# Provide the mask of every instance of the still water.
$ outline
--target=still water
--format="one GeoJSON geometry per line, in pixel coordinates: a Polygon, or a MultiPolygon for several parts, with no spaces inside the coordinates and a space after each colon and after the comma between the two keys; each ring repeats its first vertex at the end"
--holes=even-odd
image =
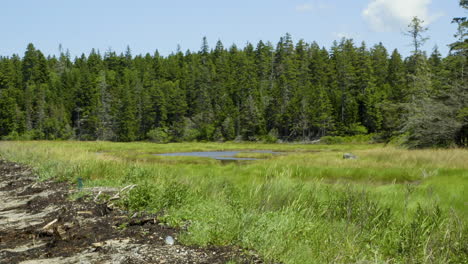
{"type": "Polygon", "coordinates": [[[184,156],[199,157],[203,157],[212,158],[218,160],[259,160],[259,158],[250,158],[234,157],[239,153],[263,153],[276,154],[280,154],[279,152],[275,152],[270,150],[253,150],[249,151],[219,151],[197,152],[190,152],[168,153],[156,154],[154,155],[161,156],[184,156]]]}

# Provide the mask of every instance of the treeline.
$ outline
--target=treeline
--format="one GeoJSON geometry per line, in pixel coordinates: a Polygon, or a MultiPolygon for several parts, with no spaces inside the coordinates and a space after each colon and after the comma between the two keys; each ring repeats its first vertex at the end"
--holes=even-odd
{"type": "MultiPolygon", "coordinates": [[[[209,47],[204,37],[200,51],[177,52],[165,57],[157,53],[133,56],[129,48],[123,55],[108,51],[102,54],[95,50],[72,59],[68,53],[61,51],[59,56],[46,56],[30,43],[23,56],[0,57],[0,136],[9,139],[65,139],[129,141],[150,139],[161,142],[202,140],[219,141],[239,139],[273,141],[312,140],[327,135],[353,135],[375,133],[385,140],[399,136],[411,146],[420,147],[435,145],[443,146],[456,144],[467,146],[468,122],[466,71],[467,61],[466,20],[458,22],[460,37],[452,46],[452,53],[443,59],[436,47],[429,56],[417,49],[423,42],[423,38],[413,38],[416,49],[409,57],[403,59],[397,50],[388,51],[381,43],[368,48],[365,43],[358,45],[348,38],[334,43],[330,49],[300,40],[295,44],[288,33],[275,45],[261,41],[255,45],[249,43],[243,48],[232,46],[226,49],[219,40],[214,48],[209,47]]],[[[418,30],[417,37],[422,37],[424,30],[416,17],[409,30],[418,30]]]]}

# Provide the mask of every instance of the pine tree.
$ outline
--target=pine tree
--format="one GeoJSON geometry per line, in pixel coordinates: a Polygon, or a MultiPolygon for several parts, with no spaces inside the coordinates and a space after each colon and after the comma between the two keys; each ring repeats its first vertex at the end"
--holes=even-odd
{"type": "Polygon", "coordinates": [[[413,53],[416,54],[420,53],[421,51],[420,49],[429,38],[422,35],[427,31],[428,31],[428,28],[423,26],[424,23],[425,22],[417,17],[413,17],[412,21],[411,22],[408,26],[408,31],[404,33],[411,38],[412,44],[414,46],[413,53]]]}
{"type": "Polygon", "coordinates": [[[388,83],[389,65],[389,56],[387,50],[382,43],[377,44],[371,49],[370,53],[372,65],[372,69],[375,82],[376,90],[380,94],[385,98],[389,95],[390,91],[390,84],[388,83]]]}
{"type": "Polygon", "coordinates": [[[8,135],[17,129],[17,125],[15,117],[16,117],[16,103],[13,97],[8,94],[8,90],[4,89],[0,91],[0,137],[8,135]]]}
{"type": "Polygon", "coordinates": [[[324,86],[318,86],[314,88],[316,89],[311,89],[312,93],[311,99],[313,107],[311,109],[311,119],[313,130],[313,137],[319,138],[328,134],[328,133],[333,132],[335,128],[333,112],[333,108],[330,100],[324,86]]]}
{"type": "Polygon", "coordinates": [[[291,118],[292,120],[291,112],[288,108],[290,107],[291,99],[294,92],[297,87],[297,70],[295,50],[290,34],[287,34],[280,39],[276,49],[274,67],[275,71],[274,72],[275,84],[272,90],[272,100],[268,108],[269,113],[270,111],[269,130],[275,127],[278,131],[281,138],[289,140],[290,134],[291,118]]]}
{"type": "Polygon", "coordinates": [[[310,51],[309,75],[309,77],[313,85],[320,86],[328,86],[329,79],[328,78],[331,73],[329,67],[330,67],[328,50],[324,49],[321,49],[318,44],[314,42],[311,46],[310,51]]]}
{"type": "MultiPolygon", "coordinates": [[[[359,123],[365,126],[369,132],[377,132],[381,126],[382,116],[379,103],[381,102],[384,93],[385,80],[385,74],[383,70],[379,69],[379,67],[386,67],[378,64],[377,53],[384,53],[379,55],[386,56],[384,51],[380,47],[374,48],[374,52],[368,52],[364,43],[363,43],[357,52],[356,67],[356,85],[358,89],[358,93],[355,97],[359,107],[359,123]],[[374,71],[377,67],[378,75],[374,71]]],[[[383,60],[387,60],[384,56],[383,60]]]]}
{"type": "Polygon", "coordinates": [[[75,104],[73,108],[73,121],[78,139],[83,140],[92,140],[97,137],[96,130],[98,120],[97,116],[98,96],[98,92],[94,81],[93,76],[90,72],[86,61],[86,57],[83,55],[74,63],[79,65],[79,72],[77,72],[77,81],[75,84],[75,89],[74,100],[75,104]]]}
{"type": "Polygon", "coordinates": [[[134,93],[131,88],[135,77],[129,69],[124,70],[123,82],[121,87],[120,94],[119,114],[117,118],[118,129],[117,130],[117,137],[119,141],[132,141],[136,139],[138,130],[138,122],[136,118],[136,105],[134,93]]]}
{"type": "Polygon", "coordinates": [[[388,68],[388,77],[387,81],[390,86],[390,90],[388,94],[388,98],[393,102],[403,102],[404,93],[406,89],[405,67],[401,56],[396,49],[392,53],[389,63],[388,68]]]}
{"type": "Polygon", "coordinates": [[[267,112],[267,108],[272,102],[272,90],[274,86],[274,55],[275,55],[273,46],[269,42],[265,44],[261,40],[257,45],[255,52],[255,56],[254,63],[256,67],[257,71],[257,86],[258,98],[257,105],[262,113],[262,117],[264,122],[265,122],[263,130],[267,131],[266,125],[267,117],[270,113],[267,112]]]}
{"type": "Polygon", "coordinates": [[[438,93],[442,92],[440,91],[442,90],[446,90],[447,88],[445,84],[444,78],[446,74],[442,63],[442,56],[439,51],[437,46],[435,46],[433,50],[433,51],[428,59],[428,63],[431,74],[431,80],[433,88],[433,92],[438,93]]]}
{"type": "Polygon", "coordinates": [[[97,117],[98,121],[96,129],[97,140],[111,140],[115,139],[115,134],[113,130],[115,126],[115,118],[111,114],[111,110],[112,96],[110,92],[109,93],[109,88],[106,79],[106,73],[102,70],[98,78],[98,86],[99,98],[97,110],[97,117]]]}
{"type": "MultiPolygon", "coordinates": [[[[412,35],[415,46],[414,54],[409,59],[409,83],[408,102],[405,106],[407,115],[403,123],[403,127],[402,132],[406,133],[407,137],[406,144],[411,147],[449,146],[454,143],[456,134],[460,127],[459,122],[453,117],[457,115],[454,106],[457,99],[443,94],[433,93],[431,70],[428,61],[423,53],[417,50],[425,41],[418,42],[414,36],[418,36],[422,40],[428,39],[420,36],[420,31],[423,32],[428,29],[421,30],[418,26],[418,20],[415,18],[410,26],[413,30],[412,35]]],[[[437,54],[432,59],[432,64],[437,65],[437,54]]]]}
{"type": "Polygon", "coordinates": [[[35,71],[36,66],[38,63],[38,59],[34,45],[31,42],[27,47],[25,54],[23,58],[22,68],[23,78],[24,82],[27,83],[31,81],[34,81],[35,71]]]}
{"type": "Polygon", "coordinates": [[[339,44],[335,42],[332,48],[332,60],[336,77],[336,83],[337,89],[333,91],[333,95],[335,104],[334,106],[337,114],[337,123],[340,127],[341,132],[345,133],[359,121],[358,114],[358,104],[356,100],[356,96],[359,91],[358,87],[356,85],[356,72],[355,68],[356,56],[356,49],[352,40],[343,39],[339,44]]]}

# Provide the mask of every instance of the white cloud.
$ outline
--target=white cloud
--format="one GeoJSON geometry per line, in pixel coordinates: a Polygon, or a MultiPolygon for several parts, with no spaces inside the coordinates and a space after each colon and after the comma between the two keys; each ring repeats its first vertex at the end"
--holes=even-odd
{"type": "Polygon", "coordinates": [[[314,7],[312,4],[308,3],[306,3],[296,6],[296,11],[300,12],[304,12],[311,11],[315,8],[314,7]]]}
{"type": "Polygon", "coordinates": [[[371,0],[365,10],[363,10],[362,14],[373,30],[380,32],[396,31],[405,28],[410,22],[413,17],[416,16],[425,21],[426,26],[441,16],[443,14],[431,14],[428,8],[432,0],[371,0]]]}

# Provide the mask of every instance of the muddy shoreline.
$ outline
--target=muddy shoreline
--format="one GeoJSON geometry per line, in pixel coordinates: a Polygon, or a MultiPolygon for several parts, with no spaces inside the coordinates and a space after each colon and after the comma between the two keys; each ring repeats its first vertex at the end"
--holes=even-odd
{"type": "MultiPolygon", "coordinates": [[[[73,200],[69,198],[74,188],[65,182],[44,181],[40,182],[30,168],[16,163],[0,160],[0,264],[20,263],[24,264],[41,263],[184,263],[225,263],[229,261],[236,263],[264,263],[254,253],[234,247],[216,247],[202,248],[185,246],[177,243],[178,231],[159,222],[156,215],[141,214],[132,216],[107,202],[89,196],[73,200]],[[174,245],[168,245],[165,241],[166,236],[173,236],[176,240],[174,245]]],[[[109,196],[115,195],[116,191],[111,189],[103,191],[109,196]]]]}

